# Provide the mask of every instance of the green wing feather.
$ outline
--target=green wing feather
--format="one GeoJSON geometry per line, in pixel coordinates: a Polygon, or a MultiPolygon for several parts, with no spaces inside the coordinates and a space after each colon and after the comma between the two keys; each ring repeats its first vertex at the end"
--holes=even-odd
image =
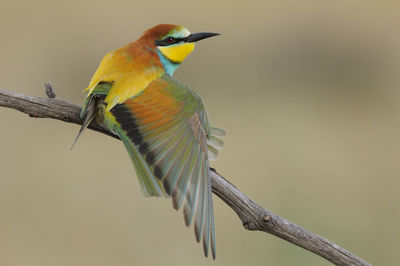
{"type": "Polygon", "coordinates": [[[145,196],[155,196],[157,197],[162,196],[165,194],[162,190],[158,181],[154,176],[151,171],[145,160],[138,150],[134,144],[126,134],[120,127],[116,126],[115,130],[120,137],[124,144],[130,156],[132,162],[136,171],[141,188],[141,190],[145,196]]]}

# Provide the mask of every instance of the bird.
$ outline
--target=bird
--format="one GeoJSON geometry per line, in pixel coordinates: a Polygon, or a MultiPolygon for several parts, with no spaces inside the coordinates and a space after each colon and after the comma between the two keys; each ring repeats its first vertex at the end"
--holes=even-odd
{"type": "Polygon", "coordinates": [[[173,207],[177,210],[183,207],[184,224],[189,227],[193,220],[195,237],[198,243],[202,238],[204,255],[208,258],[209,246],[214,260],[216,256],[216,248],[214,214],[210,175],[209,174],[209,162],[216,159],[218,152],[222,149],[225,132],[222,128],[212,127],[202,99],[195,91],[173,78],[173,74],[187,56],[194,50],[195,42],[219,35],[218,33],[205,32],[193,33],[183,26],[171,24],[160,24],[145,31],[139,39],[105,55],[85,90],[87,95],[80,115],[83,121],[80,129],[71,148],[74,146],[81,134],[93,120],[107,128],[121,139],[135,169],[142,193],[147,197],[161,197],[172,198],[173,207]]]}

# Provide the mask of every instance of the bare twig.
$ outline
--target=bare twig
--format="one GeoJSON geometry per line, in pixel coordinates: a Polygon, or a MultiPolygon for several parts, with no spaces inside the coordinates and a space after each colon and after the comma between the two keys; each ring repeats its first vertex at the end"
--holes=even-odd
{"type": "Polygon", "coordinates": [[[49,98],[55,98],[56,96],[55,92],[54,91],[53,87],[50,81],[46,82],[45,81],[44,87],[45,85],[45,90],[46,94],[48,97],[49,98]]]}
{"type": "MultiPolygon", "coordinates": [[[[210,169],[210,174],[212,181],[212,186],[213,192],[235,211],[241,220],[246,229],[262,231],[277,236],[314,253],[337,265],[372,265],[365,261],[326,239],[272,213],[254,202],[220,175],[214,169],[210,169]]],[[[46,87],[46,93],[49,98],[35,97],[8,91],[0,88],[0,106],[16,109],[27,114],[32,117],[57,119],[63,121],[78,124],[83,123],[79,115],[81,108],[65,100],[54,98],[55,94],[50,83],[46,87]]],[[[92,122],[88,128],[116,138],[119,138],[107,130],[107,129],[92,122]]]]}

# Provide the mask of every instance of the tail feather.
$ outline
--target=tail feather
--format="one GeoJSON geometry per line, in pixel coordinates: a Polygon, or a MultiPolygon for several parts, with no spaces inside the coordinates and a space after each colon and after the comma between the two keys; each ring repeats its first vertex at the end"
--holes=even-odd
{"type": "Polygon", "coordinates": [[[95,96],[92,96],[86,106],[86,110],[82,110],[85,111],[80,115],[83,115],[83,122],[81,127],[70,149],[72,150],[74,146],[84,130],[85,130],[93,119],[95,115],[96,105],[95,96]]]}

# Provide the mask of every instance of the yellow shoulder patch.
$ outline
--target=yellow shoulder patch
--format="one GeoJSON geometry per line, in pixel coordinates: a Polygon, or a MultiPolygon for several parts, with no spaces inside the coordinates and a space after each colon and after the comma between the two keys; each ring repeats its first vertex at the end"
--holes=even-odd
{"type": "Polygon", "coordinates": [[[100,81],[104,81],[105,76],[110,76],[110,73],[115,72],[111,70],[112,66],[111,62],[114,54],[114,51],[107,53],[103,58],[99,66],[93,76],[89,84],[89,86],[83,91],[88,91],[88,95],[90,95],[93,91],[96,86],[100,81]]]}
{"type": "Polygon", "coordinates": [[[93,91],[100,81],[108,82],[112,82],[113,84],[104,102],[107,104],[106,111],[110,110],[117,104],[121,103],[143,91],[152,80],[159,77],[164,74],[164,70],[162,68],[155,66],[151,66],[151,67],[140,64],[140,62],[134,63],[128,62],[124,56],[113,51],[104,56],[98,68],[94,74],[88,86],[84,91],[88,91],[88,97],[93,91]]]}
{"type": "Polygon", "coordinates": [[[155,79],[161,76],[164,72],[154,67],[153,67],[144,71],[140,71],[141,73],[138,73],[139,71],[135,71],[136,73],[128,73],[118,78],[113,80],[113,85],[105,100],[106,104],[107,104],[106,111],[110,111],[116,104],[122,103],[128,99],[131,98],[140,93],[155,79]]]}

